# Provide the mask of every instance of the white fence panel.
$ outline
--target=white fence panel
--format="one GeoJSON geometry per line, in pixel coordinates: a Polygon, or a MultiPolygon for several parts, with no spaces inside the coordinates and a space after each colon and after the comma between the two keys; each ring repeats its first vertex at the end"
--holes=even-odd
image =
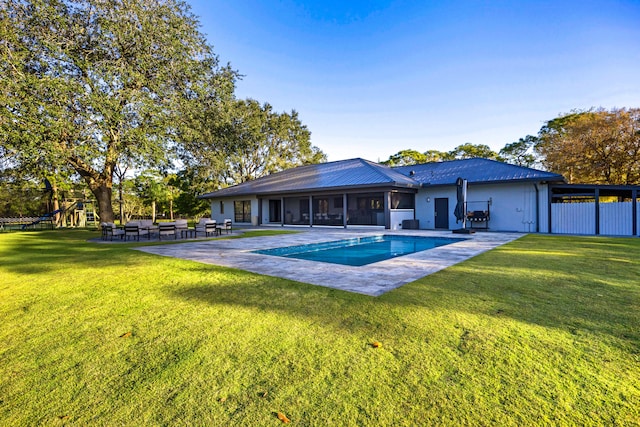
{"type": "Polygon", "coordinates": [[[599,207],[600,217],[600,235],[610,235],[629,236],[633,235],[632,212],[632,202],[613,202],[611,203],[600,203],[599,207]]]}
{"type": "Polygon", "coordinates": [[[595,203],[551,203],[552,228],[551,232],[561,234],[584,234],[591,235],[595,234],[595,203]]]}

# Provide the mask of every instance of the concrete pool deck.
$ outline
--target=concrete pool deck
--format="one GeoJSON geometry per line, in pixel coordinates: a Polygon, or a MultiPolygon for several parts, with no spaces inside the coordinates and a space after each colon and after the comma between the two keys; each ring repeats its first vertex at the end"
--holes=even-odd
{"type": "Polygon", "coordinates": [[[458,263],[523,236],[519,233],[500,233],[486,232],[469,235],[457,235],[447,231],[409,230],[396,231],[377,229],[339,230],[319,228],[307,229],[293,229],[300,233],[235,239],[221,239],[202,241],[194,241],[178,244],[135,248],[148,253],[190,260],[203,263],[235,268],[256,273],[373,296],[377,296],[403,285],[458,263]],[[374,236],[382,234],[460,238],[459,242],[359,267],[349,266],[251,253],[255,250],[333,241],[356,237],[374,236]]]}

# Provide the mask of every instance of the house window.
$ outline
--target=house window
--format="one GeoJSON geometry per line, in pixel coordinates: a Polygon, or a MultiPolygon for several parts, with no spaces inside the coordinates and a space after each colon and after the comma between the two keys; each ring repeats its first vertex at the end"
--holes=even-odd
{"type": "Polygon", "coordinates": [[[343,208],[343,197],[335,197],[334,200],[334,208],[341,209],[343,208]]]}
{"type": "Polygon", "coordinates": [[[220,214],[224,214],[224,202],[222,201],[220,201],[220,214]]]}
{"type": "Polygon", "coordinates": [[[240,223],[247,223],[251,222],[251,200],[246,200],[244,201],[234,201],[234,218],[235,222],[240,223]]]}

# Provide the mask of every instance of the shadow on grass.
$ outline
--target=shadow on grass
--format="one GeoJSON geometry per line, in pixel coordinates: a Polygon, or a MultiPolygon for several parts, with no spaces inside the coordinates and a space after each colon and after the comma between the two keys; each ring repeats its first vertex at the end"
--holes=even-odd
{"type": "Polygon", "coordinates": [[[640,264],[640,240],[603,238],[566,237],[550,241],[548,236],[529,236],[407,285],[386,295],[384,299],[390,303],[462,310],[471,313],[516,320],[545,327],[559,328],[577,336],[586,332],[608,335],[625,343],[626,349],[635,354],[640,354],[640,264]],[[550,249],[571,256],[559,256],[549,253],[550,249]]]}
{"type": "Polygon", "coordinates": [[[104,245],[86,241],[92,238],[99,237],[99,231],[85,230],[53,230],[51,231],[39,231],[17,232],[0,235],[0,257],[2,261],[1,267],[13,273],[22,274],[46,274],[56,270],[62,265],[77,265],[81,267],[114,267],[144,259],[146,258],[132,258],[129,248],[143,245],[145,243],[127,243],[119,245],[104,245]]]}
{"type": "MultiPolygon", "coordinates": [[[[622,342],[635,354],[640,353],[640,283],[640,239],[528,236],[395,290],[377,298],[226,268],[183,261],[172,265],[188,272],[181,285],[165,288],[171,296],[196,303],[233,305],[283,313],[338,328],[399,331],[412,310],[397,310],[400,306],[419,309],[456,311],[499,318],[506,318],[537,325],[565,330],[577,336],[584,332],[607,334],[622,342]]],[[[0,268],[19,274],[49,274],[62,264],[91,269],[100,266],[99,274],[128,265],[148,265],[157,256],[128,250],[147,242],[107,245],[85,242],[90,238],[98,236],[98,231],[68,230],[0,234],[0,268]]]]}
{"type": "MultiPolygon", "coordinates": [[[[391,329],[386,323],[395,322],[400,324],[408,311],[395,309],[402,307],[440,311],[457,311],[499,319],[503,318],[566,331],[578,339],[583,333],[603,334],[613,338],[630,353],[640,354],[640,285],[637,279],[640,275],[640,241],[628,239],[591,240],[583,238],[565,238],[551,241],[536,235],[502,247],[397,289],[377,298],[230,269],[234,282],[215,285],[199,285],[172,290],[172,295],[183,299],[211,304],[226,304],[285,313],[341,328],[376,327],[391,329]],[[549,254],[549,242],[555,251],[572,255],[568,257],[549,254]]],[[[207,268],[196,267],[202,275],[207,268]]]]}
{"type": "MultiPolygon", "coordinates": [[[[152,246],[178,244],[207,241],[216,238],[210,238],[194,240],[146,240],[122,242],[106,242],[98,240],[100,236],[100,230],[78,229],[61,229],[57,230],[15,232],[0,234],[0,256],[2,260],[1,267],[18,274],[46,274],[56,270],[63,264],[70,265],[74,264],[80,267],[114,267],[146,262],[155,255],[136,251],[135,257],[129,249],[144,246],[152,246]]],[[[225,235],[216,239],[229,239],[282,234],[291,232],[276,230],[254,230],[225,235]]]]}
{"type": "Polygon", "coordinates": [[[353,332],[374,327],[385,327],[389,319],[385,316],[378,317],[379,313],[389,313],[388,304],[380,302],[374,297],[263,275],[225,267],[213,266],[202,266],[194,262],[186,261],[194,266],[184,268],[202,278],[201,283],[182,286],[165,288],[170,297],[191,302],[195,305],[201,304],[214,305],[225,305],[252,309],[258,312],[277,313],[303,320],[312,324],[318,324],[326,328],[343,329],[353,332]],[[209,282],[207,276],[212,277],[209,282]]]}

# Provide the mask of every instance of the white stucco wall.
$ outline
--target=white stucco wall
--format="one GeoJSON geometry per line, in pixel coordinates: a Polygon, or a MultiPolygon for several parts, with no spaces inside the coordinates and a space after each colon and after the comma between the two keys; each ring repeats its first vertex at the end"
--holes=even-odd
{"type": "MultiPolygon", "coordinates": [[[[211,199],[210,203],[211,209],[211,218],[219,222],[221,222],[227,219],[231,219],[235,224],[234,200],[226,199],[211,199]],[[221,201],[224,205],[224,213],[221,212],[221,201]]],[[[258,217],[258,201],[256,197],[243,197],[242,199],[238,199],[238,201],[243,200],[251,200],[251,217],[258,217]]],[[[251,224],[251,222],[238,223],[241,224],[251,224]]]]}
{"type": "Polygon", "coordinates": [[[402,229],[402,224],[404,220],[414,220],[414,209],[392,209],[390,212],[390,230],[398,230],[402,229]]]}
{"type": "MultiPolygon", "coordinates": [[[[509,183],[507,184],[477,185],[469,185],[467,195],[467,211],[486,210],[488,201],[491,199],[489,229],[493,231],[536,232],[536,191],[533,183],[509,183]]],[[[461,223],[456,223],[454,212],[456,204],[456,189],[454,185],[449,187],[438,187],[431,189],[422,189],[416,196],[416,219],[420,219],[420,229],[435,229],[435,198],[448,198],[449,210],[448,214],[449,222],[449,229],[461,228],[461,223]]],[[[547,232],[547,186],[538,184],[538,189],[540,232],[547,232]]],[[[485,225],[478,224],[478,228],[485,225]]]]}
{"type": "Polygon", "coordinates": [[[221,221],[221,219],[229,218],[233,218],[233,216],[226,216],[226,214],[232,215],[233,203],[231,202],[226,202],[224,208],[224,215],[220,211],[220,200],[216,199],[210,199],[211,213],[211,218],[217,221],[221,221]]]}
{"type": "MultiPolygon", "coordinates": [[[[468,210],[486,210],[488,200],[491,199],[489,229],[493,231],[526,232],[536,232],[536,190],[533,183],[507,183],[487,185],[469,185],[467,198],[468,202],[468,210]]],[[[461,223],[456,223],[454,212],[456,201],[456,190],[455,186],[422,189],[416,194],[415,205],[415,219],[419,220],[420,229],[435,229],[435,198],[447,198],[449,206],[448,213],[449,229],[461,228],[461,223]]],[[[225,219],[231,219],[235,223],[234,200],[230,199],[211,199],[211,218],[221,222],[225,219]],[[224,213],[221,212],[220,205],[221,200],[224,204],[224,213]]],[[[538,230],[542,233],[548,233],[548,191],[547,184],[538,184],[539,216],[540,226],[538,230]]],[[[251,200],[251,217],[257,217],[259,204],[257,197],[245,197],[237,200],[251,200]]],[[[264,224],[269,224],[269,204],[266,198],[262,204],[262,220],[264,224]]],[[[401,224],[402,219],[413,219],[412,214],[404,213],[398,215],[392,215],[392,224],[401,224]]],[[[252,224],[250,222],[240,224],[252,224]]]]}

